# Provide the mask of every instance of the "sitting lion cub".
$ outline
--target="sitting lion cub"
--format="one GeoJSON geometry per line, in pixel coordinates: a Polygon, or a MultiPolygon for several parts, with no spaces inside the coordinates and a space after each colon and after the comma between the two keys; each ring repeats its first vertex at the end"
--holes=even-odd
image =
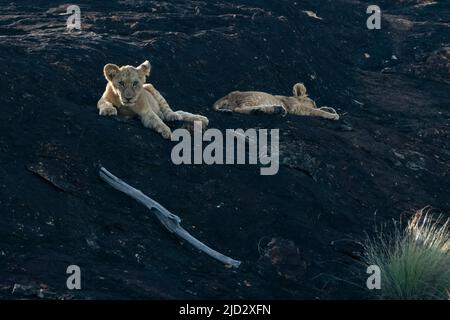
{"type": "Polygon", "coordinates": [[[338,120],[339,116],[333,108],[327,107],[317,108],[316,104],[313,100],[309,98],[306,92],[306,88],[303,83],[298,83],[293,86],[293,96],[290,97],[278,95],[272,95],[267,93],[251,91],[247,92],[234,91],[217,101],[213,106],[214,110],[224,112],[235,112],[247,114],[254,113],[280,114],[284,116],[288,113],[290,114],[306,116],[315,116],[334,120],[338,120]]]}
{"type": "Polygon", "coordinates": [[[119,67],[114,64],[107,64],[104,68],[104,75],[108,82],[106,89],[97,105],[100,115],[108,116],[118,115],[118,112],[124,115],[138,115],[144,126],[155,130],[168,140],[171,136],[171,129],[162,121],[173,121],[177,120],[192,121],[201,121],[205,127],[208,125],[208,119],[203,116],[181,111],[174,112],[159,92],[150,84],[145,84],[146,78],[150,73],[151,67],[150,62],[146,61],[136,68],[130,65],[119,67]]]}

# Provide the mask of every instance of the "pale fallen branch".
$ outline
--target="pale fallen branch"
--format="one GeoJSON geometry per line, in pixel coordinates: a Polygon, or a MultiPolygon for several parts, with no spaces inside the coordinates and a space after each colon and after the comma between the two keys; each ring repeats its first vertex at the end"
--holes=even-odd
{"type": "Polygon", "coordinates": [[[174,215],[157,202],[147,196],[140,191],[134,188],[115,176],[103,167],[100,170],[100,177],[106,182],[114,188],[126,194],[137,201],[141,203],[151,210],[168,231],[175,234],[192,245],[199,250],[204,252],[210,256],[228,265],[238,268],[242,261],[235,260],[214,250],[195,238],[180,226],[181,220],[177,215],[174,215]]]}

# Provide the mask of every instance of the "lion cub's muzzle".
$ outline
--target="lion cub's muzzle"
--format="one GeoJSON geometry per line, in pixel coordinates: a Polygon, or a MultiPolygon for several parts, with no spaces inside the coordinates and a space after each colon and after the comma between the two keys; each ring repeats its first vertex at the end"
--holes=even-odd
{"type": "Polygon", "coordinates": [[[132,98],[120,97],[120,99],[121,103],[125,106],[131,106],[135,105],[137,99],[136,98],[132,98]]]}

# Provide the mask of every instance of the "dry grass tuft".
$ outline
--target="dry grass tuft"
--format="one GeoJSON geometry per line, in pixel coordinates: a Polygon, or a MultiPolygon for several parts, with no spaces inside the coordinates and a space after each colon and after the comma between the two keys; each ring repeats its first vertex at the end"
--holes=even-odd
{"type": "Polygon", "coordinates": [[[406,228],[401,228],[398,224],[394,224],[393,232],[387,233],[378,230],[376,238],[366,240],[364,262],[370,265],[379,265],[381,272],[381,298],[386,299],[449,299],[450,283],[450,236],[449,229],[450,219],[444,219],[442,215],[434,219],[427,209],[418,210],[409,221],[406,228]]]}

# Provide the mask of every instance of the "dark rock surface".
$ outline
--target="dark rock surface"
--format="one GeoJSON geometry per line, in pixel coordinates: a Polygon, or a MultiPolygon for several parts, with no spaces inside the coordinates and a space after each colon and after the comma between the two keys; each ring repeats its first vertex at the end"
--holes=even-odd
{"type": "Polygon", "coordinates": [[[450,55],[450,7],[447,1],[378,1],[383,13],[382,30],[366,29],[366,7],[373,2],[353,0],[305,1],[80,1],[83,31],[66,32],[63,1],[27,1],[1,3],[0,24],[0,153],[0,298],[337,298],[365,298],[369,294],[359,276],[365,272],[356,262],[360,240],[378,224],[429,205],[445,213],[450,212],[450,55]],[[175,108],[208,115],[211,128],[280,128],[281,169],[276,176],[260,176],[256,166],[173,166],[169,156],[174,143],[165,141],[157,134],[142,127],[141,123],[97,116],[96,103],[105,86],[101,68],[108,62],[136,65],[149,58],[154,68],[150,80],[175,108]],[[290,94],[293,83],[303,81],[319,105],[334,106],[343,116],[337,123],[314,118],[223,115],[210,110],[214,100],[233,90],[262,90],[279,94],[290,94]],[[229,269],[167,233],[145,208],[109,187],[97,177],[100,164],[183,218],[183,226],[198,238],[221,252],[245,262],[238,270],[229,269]],[[74,292],[66,290],[66,268],[75,263],[82,269],[82,290],[74,292]],[[258,250],[261,241],[274,238],[285,239],[262,250],[258,250]],[[270,263],[270,254],[278,254],[281,265],[270,263]],[[308,16],[304,11],[314,11],[322,20],[308,16]]]}

